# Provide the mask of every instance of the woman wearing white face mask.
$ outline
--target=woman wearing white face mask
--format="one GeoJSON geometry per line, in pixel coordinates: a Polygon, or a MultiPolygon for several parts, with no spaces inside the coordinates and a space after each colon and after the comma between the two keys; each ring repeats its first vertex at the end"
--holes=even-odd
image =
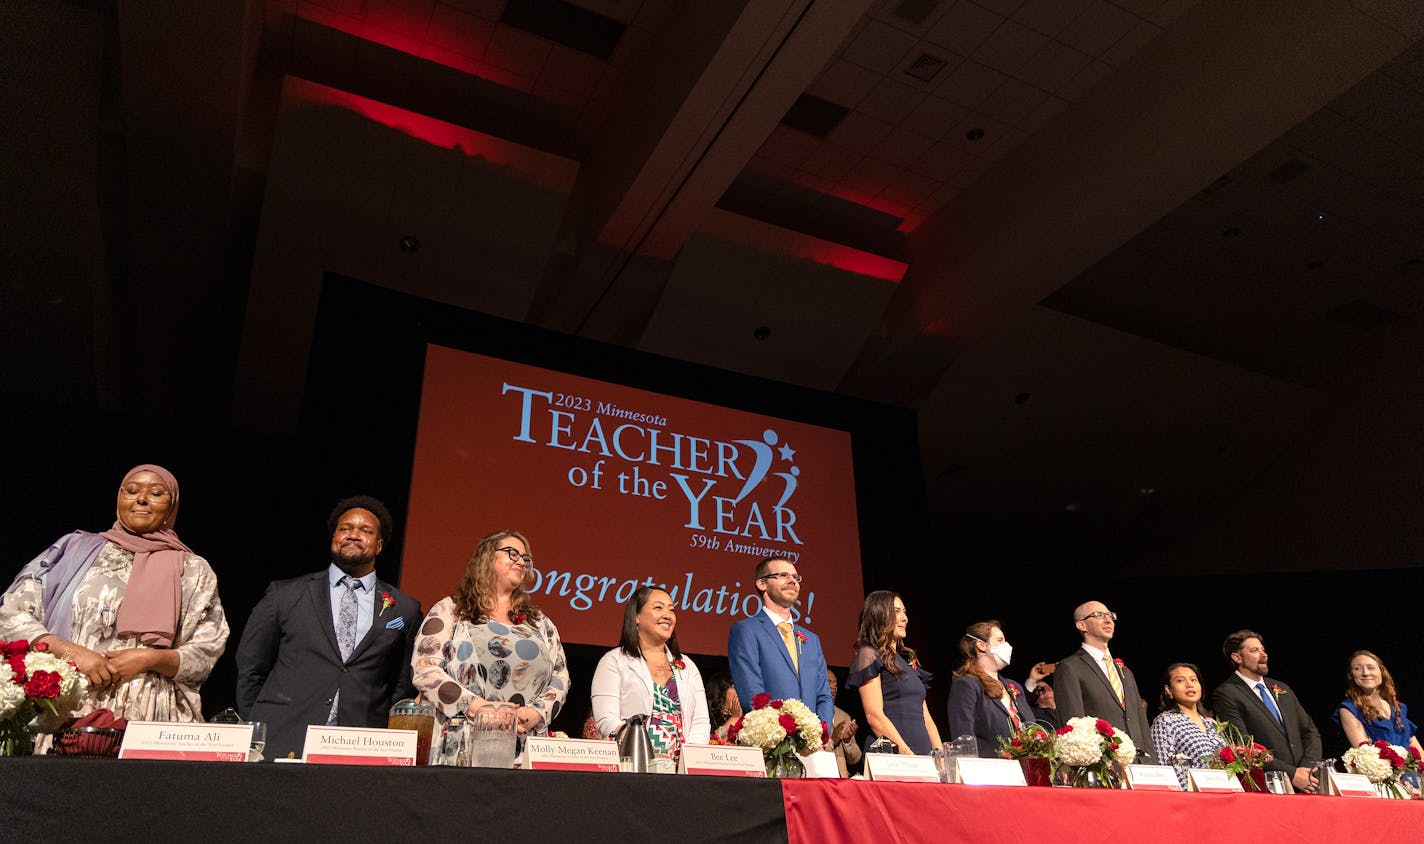
{"type": "Polygon", "coordinates": [[[954,672],[948,702],[948,722],[951,735],[974,735],[977,740],[979,757],[996,756],[1000,738],[1007,738],[1017,729],[1034,718],[1024,690],[1016,681],[1000,676],[999,672],[1010,664],[1012,647],[1006,640],[998,621],[990,620],[970,625],[960,641],[960,650],[965,662],[954,672]]]}

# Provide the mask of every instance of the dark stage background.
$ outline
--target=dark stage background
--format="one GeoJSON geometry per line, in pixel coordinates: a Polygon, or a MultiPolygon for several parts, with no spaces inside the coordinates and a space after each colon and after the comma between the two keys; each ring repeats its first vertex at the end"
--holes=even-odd
{"type": "MultiPolygon", "coordinates": [[[[329,275],[312,353],[301,428],[295,436],[275,436],[192,423],[58,407],[6,406],[0,411],[9,504],[0,514],[0,525],[10,540],[4,580],[61,534],[74,529],[101,530],[113,522],[113,491],[124,470],[139,462],[158,462],[173,470],[183,485],[179,534],[218,571],[234,649],[247,616],[269,582],[325,566],[327,510],[339,497],[359,492],[381,496],[403,519],[424,345],[433,342],[633,386],[852,432],[864,589],[889,588],[902,592],[911,617],[910,640],[940,680],[932,687],[931,709],[944,731],[943,702],[959,633],[972,621],[998,617],[1015,647],[1015,664],[1005,673],[1021,679],[1035,660],[1060,658],[1077,646],[1069,613],[1082,600],[1100,598],[1120,614],[1114,652],[1133,669],[1155,712],[1160,670],[1174,660],[1196,661],[1212,687],[1229,673],[1218,649],[1225,634],[1245,625],[1265,634],[1274,674],[1294,687],[1326,736],[1326,752],[1336,756],[1345,746],[1329,717],[1343,690],[1348,654],[1358,647],[1372,648],[1385,658],[1407,703],[1424,684],[1417,658],[1422,640],[1413,603],[1424,581],[1418,569],[1202,577],[1177,570],[1150,577],[1120,577],[1085,563],[1069,537],[1040,536],[1008,545],[966,540],[951,547],[930,548],[914,413],[691,365],[498,320],[329,275]]],[[[569,645],[572,693],[556,726],[575,735],[587,713],[587,685],[602,647],[569,645]]],[[[203,691],[209,714],[233,703],[232,657],[223,657],[203,691]]],[[[398,581],[402,535],[395,536],[377,565],[382,577],[398,581]]],[[[726,669],[725,655],[694,655],[705,676],[726,669]]],[[[844,666],[851,643],[825,642],[829,659],[844,666]]],[[[470,544],[493,528],[471,513],[470,544]]],[[[843,691],[837,703],[858,715],[854,694],[843,691]]],[[[994,532],[1012,535],[1013,525],[999,525],[994,532]]]]}

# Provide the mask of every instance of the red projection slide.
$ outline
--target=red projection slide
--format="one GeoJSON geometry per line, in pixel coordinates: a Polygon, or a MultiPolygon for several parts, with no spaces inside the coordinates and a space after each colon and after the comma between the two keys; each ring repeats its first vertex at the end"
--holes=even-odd
{"type": "Polygon", "coordinates": [[[484,535],[502,529],[518,530],[529,538],[538,574],[531,589],[535,601],[557,625],[565,641],[611,647],[617,645],[623,604],[639,585],[666,587],[677,605],[679,644],[691,653],[724,654],[729,625],[761,610],[751,572],[761,558],[780,554],[794,562],[805,579],[797,612],[801,623],[820,634],[832,665],[847,659],[863,597],[850,435],[840,431],[697,402],[432,345],[427,348],[400,586],[428,607],[453,591],[473,548],[484,535]]]}

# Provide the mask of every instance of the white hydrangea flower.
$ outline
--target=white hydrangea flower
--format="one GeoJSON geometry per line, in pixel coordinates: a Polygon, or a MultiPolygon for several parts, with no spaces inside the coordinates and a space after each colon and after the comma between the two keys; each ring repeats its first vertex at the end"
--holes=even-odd
{"type": "Polygon", "coordinates": [[[1120,745],[1116,750],[1114,754],[1116,761],[1122,764],[1132,764],[1136,758],[1137,752],[1135,745],[1125,731],[1117,731],[1116,736],[1120,741],[1120,745]]]}
{"type": "Polygon", "coordinates": [[[7,720],[15,715],[20,707],[25,703],[26,697],[22,686],[14,682],[15,674],[7,662],[0,661],[0,720],[7,720]]]}
{"type": "Polygon", "coordinates": [[[1067,724],[1072,731],[1058,736],[1056,745],[1061,763],[1078,767],[1098,764],[1102,758],[1102,737],[1097,731],[1096,725],[1097,719],[1090,717],[1080,717],[1067,720],[1067,724]]]}
{"type": "Polygon", "coordinates": [[[1352,748],[1346,751],[1342,758],[1350,772],[1363,774],[1373,783],[1384,782],[1392,778],[1394,770],[1393,765],[1380,757],[1378,749],[1372,745],[1367,744],[1352,748]]]}

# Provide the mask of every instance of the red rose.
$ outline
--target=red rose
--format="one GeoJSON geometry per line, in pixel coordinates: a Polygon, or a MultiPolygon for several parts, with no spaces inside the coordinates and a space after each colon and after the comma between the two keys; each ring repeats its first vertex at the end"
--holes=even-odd
{"type": "Polygon", "coordinates": [[[754,696],[752,701],[753,709],[758,709],[766,707],[771,701],[770,695],[765,693],[759,693],[754,696]]]}
{"type": "Polygon", "coordinates": [[[32,699],[52,699],[59,696],[61,688],[61,677],[57,672],[45,671],[41,670],[34,673],[25,684],[25,694],[32,699]]]}
{"type": "Polygon", "coordinates": [[[25,653],[18,653],[13,655],[8,656],[8,662],[14,675],[14,679],[17,684],[24,684],[27,674],[27,669],[25,663],[25,653]]]}
{"type": "Polygon", "coordinates": [[[743,722],[743,718],[737,718],[739,719],[728,728],[728,741],[735,744],[737,736],[741,730],[743,722]]]}
{"type": "Polygon", "coordinates": [[[1016,736],[1011,739],[1011,745],[1017,748],[1022,747],[1022,743],[1019,737],[1016,736]]]}
{"type": "Polygon", "coordinates": [[[0,642],[0,653],[7,659],[17,654],[25,654],[29,649],[29,642],[23,639],[6,642],[0,642]]]}
{"type": "Polygon", "coordinates": [[[32,647],[32,651],[44,653],[49,651],[49,644],[46,642],[35,642],[32,647]]]}
{"type": "Polygon", "coordinates": [[[1231,747],[1227,746],[1222,748],[1219,753],[1219,758],[1224,762],[1229,764],[1236,762],[1236,755],[1231,747]]]}
{"type": "Polygon", "coordinates": [[[1424,757],[1421,757],[1420,750],[1412,745],[1408,747],[1408,752],[1417,760],[1424,762],[1424,757]]]}
{"type": "Polygon", "coordinates": [[[1112,725],[1104,719],[1097,719],[1095,725],[1097,732],[1106,737],[1111,737],[1115,734],[1112,725]]]}
{"type": "Polygon", "coordinates": [[[780,710],[783,705],[783,701],[779,699],[771,701],[769,705],[772,709],[780,710]]]}
{"type": "Polygon", "coordinates": [[[795,719],[790,714],[784,713],[779,716],[778,721],[779,725],[789,734],[795,733],[797,727],[795,719]]]}
{"type": "Polygon", "coordinates": [[[830,736],[831,731],[829,726],[826,722],[822,721],[820,723],[822,734],[822,741],[823,745],[829,744],[830,736]]]}
{"type": "Polygon", "coordinates": [[[1056,735],[1066,735],[1072,732],[1073,728],[1069,724],[1061,727],[1056,730],[1056,735]]]}

